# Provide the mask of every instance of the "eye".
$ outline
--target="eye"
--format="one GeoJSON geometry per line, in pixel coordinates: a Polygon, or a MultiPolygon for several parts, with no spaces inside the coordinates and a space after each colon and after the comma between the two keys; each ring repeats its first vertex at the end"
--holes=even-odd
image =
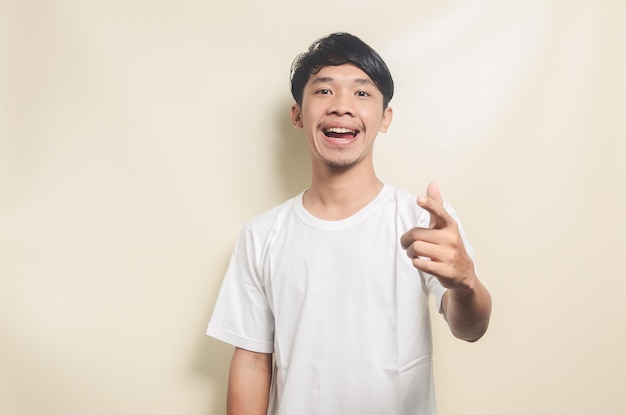
{"type": "Polygon", "coordinates": [[[357,91],[356,94],[359,97],[367,97],[371,95],[368,92],[364,91],[357,91]]]}
{"type": "Polygon", "coordinates": [[[317,89],[316,94],[324,95],[328,95],[331,94],[331,90],[327,88],[322,88],[318,90],[317,89]]]}

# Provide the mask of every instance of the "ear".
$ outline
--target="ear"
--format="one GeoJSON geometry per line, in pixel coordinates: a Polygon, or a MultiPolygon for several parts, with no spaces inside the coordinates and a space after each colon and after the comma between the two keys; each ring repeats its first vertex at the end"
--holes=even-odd
{"type": "Polygon", "coordinates": [[[297,104],[293,104],[291,108],[291,119],[293,124],[295,128],[299,129],[303,127],[302,122],[301,108],[297,104]]]}
{"type": "Polygon", "coordinates": [[[387,132],[393,118],[393,111],[391,107],[387,107],[383,112],[383,116],[381,124],[379,131],[383,133],[387,132]]]}

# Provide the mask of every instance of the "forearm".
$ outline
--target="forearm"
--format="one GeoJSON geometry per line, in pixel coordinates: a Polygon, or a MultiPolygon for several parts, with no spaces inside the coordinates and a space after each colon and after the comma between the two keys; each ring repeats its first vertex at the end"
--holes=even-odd
{"type": "Polygon", "coordinates": [[[472,342],[479,340],[484,334],[488,328],[491,312],[492,303],[490,294],[484,285],[476,278],[472,287],[468,287],[449,289],[444,295],[443,300],[443,308],[445,316],[451,331],[455,337],[472,342]]]}
{"type": "Polygon", "coordinates": [[[231,363],[229,376],[227,400],[227,415],[266,415],[269,401],[269,396],[272,374],[272,355],[264,353],[257,353],[238,348],[236,348],[231,363]]]}

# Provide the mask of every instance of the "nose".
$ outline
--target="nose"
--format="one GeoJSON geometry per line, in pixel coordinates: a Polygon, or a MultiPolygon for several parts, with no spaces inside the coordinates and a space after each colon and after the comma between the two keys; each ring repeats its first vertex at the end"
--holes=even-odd
{"type": "Polygon", "coordinates": [[[328,108],[327,113],[342,116],[347,115],[354,116],[354,109],[352,103],[350,99],[350,95],[346,93],[336,92],[328,108]]]}

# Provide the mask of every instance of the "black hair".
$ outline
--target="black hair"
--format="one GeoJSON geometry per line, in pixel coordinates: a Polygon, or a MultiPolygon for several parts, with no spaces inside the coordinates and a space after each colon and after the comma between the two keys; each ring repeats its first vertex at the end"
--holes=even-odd
{"type": "Polygon", "coordinates": [[[292,63],[290,81],[292,95],[298,105],[302,105],[304,87],[312,74],[319,72],[325,66],[339,66],[345,64],[351,64],[357,67],[367,74],[383,94],[383,109],[385,109],[393,96],[394,90],[394,83],[389,69],[384,61],[376,51],[356,36],[346,33],[338,32],[322,37],[311,44],[307,52],[298,55],[292,63]]]}

